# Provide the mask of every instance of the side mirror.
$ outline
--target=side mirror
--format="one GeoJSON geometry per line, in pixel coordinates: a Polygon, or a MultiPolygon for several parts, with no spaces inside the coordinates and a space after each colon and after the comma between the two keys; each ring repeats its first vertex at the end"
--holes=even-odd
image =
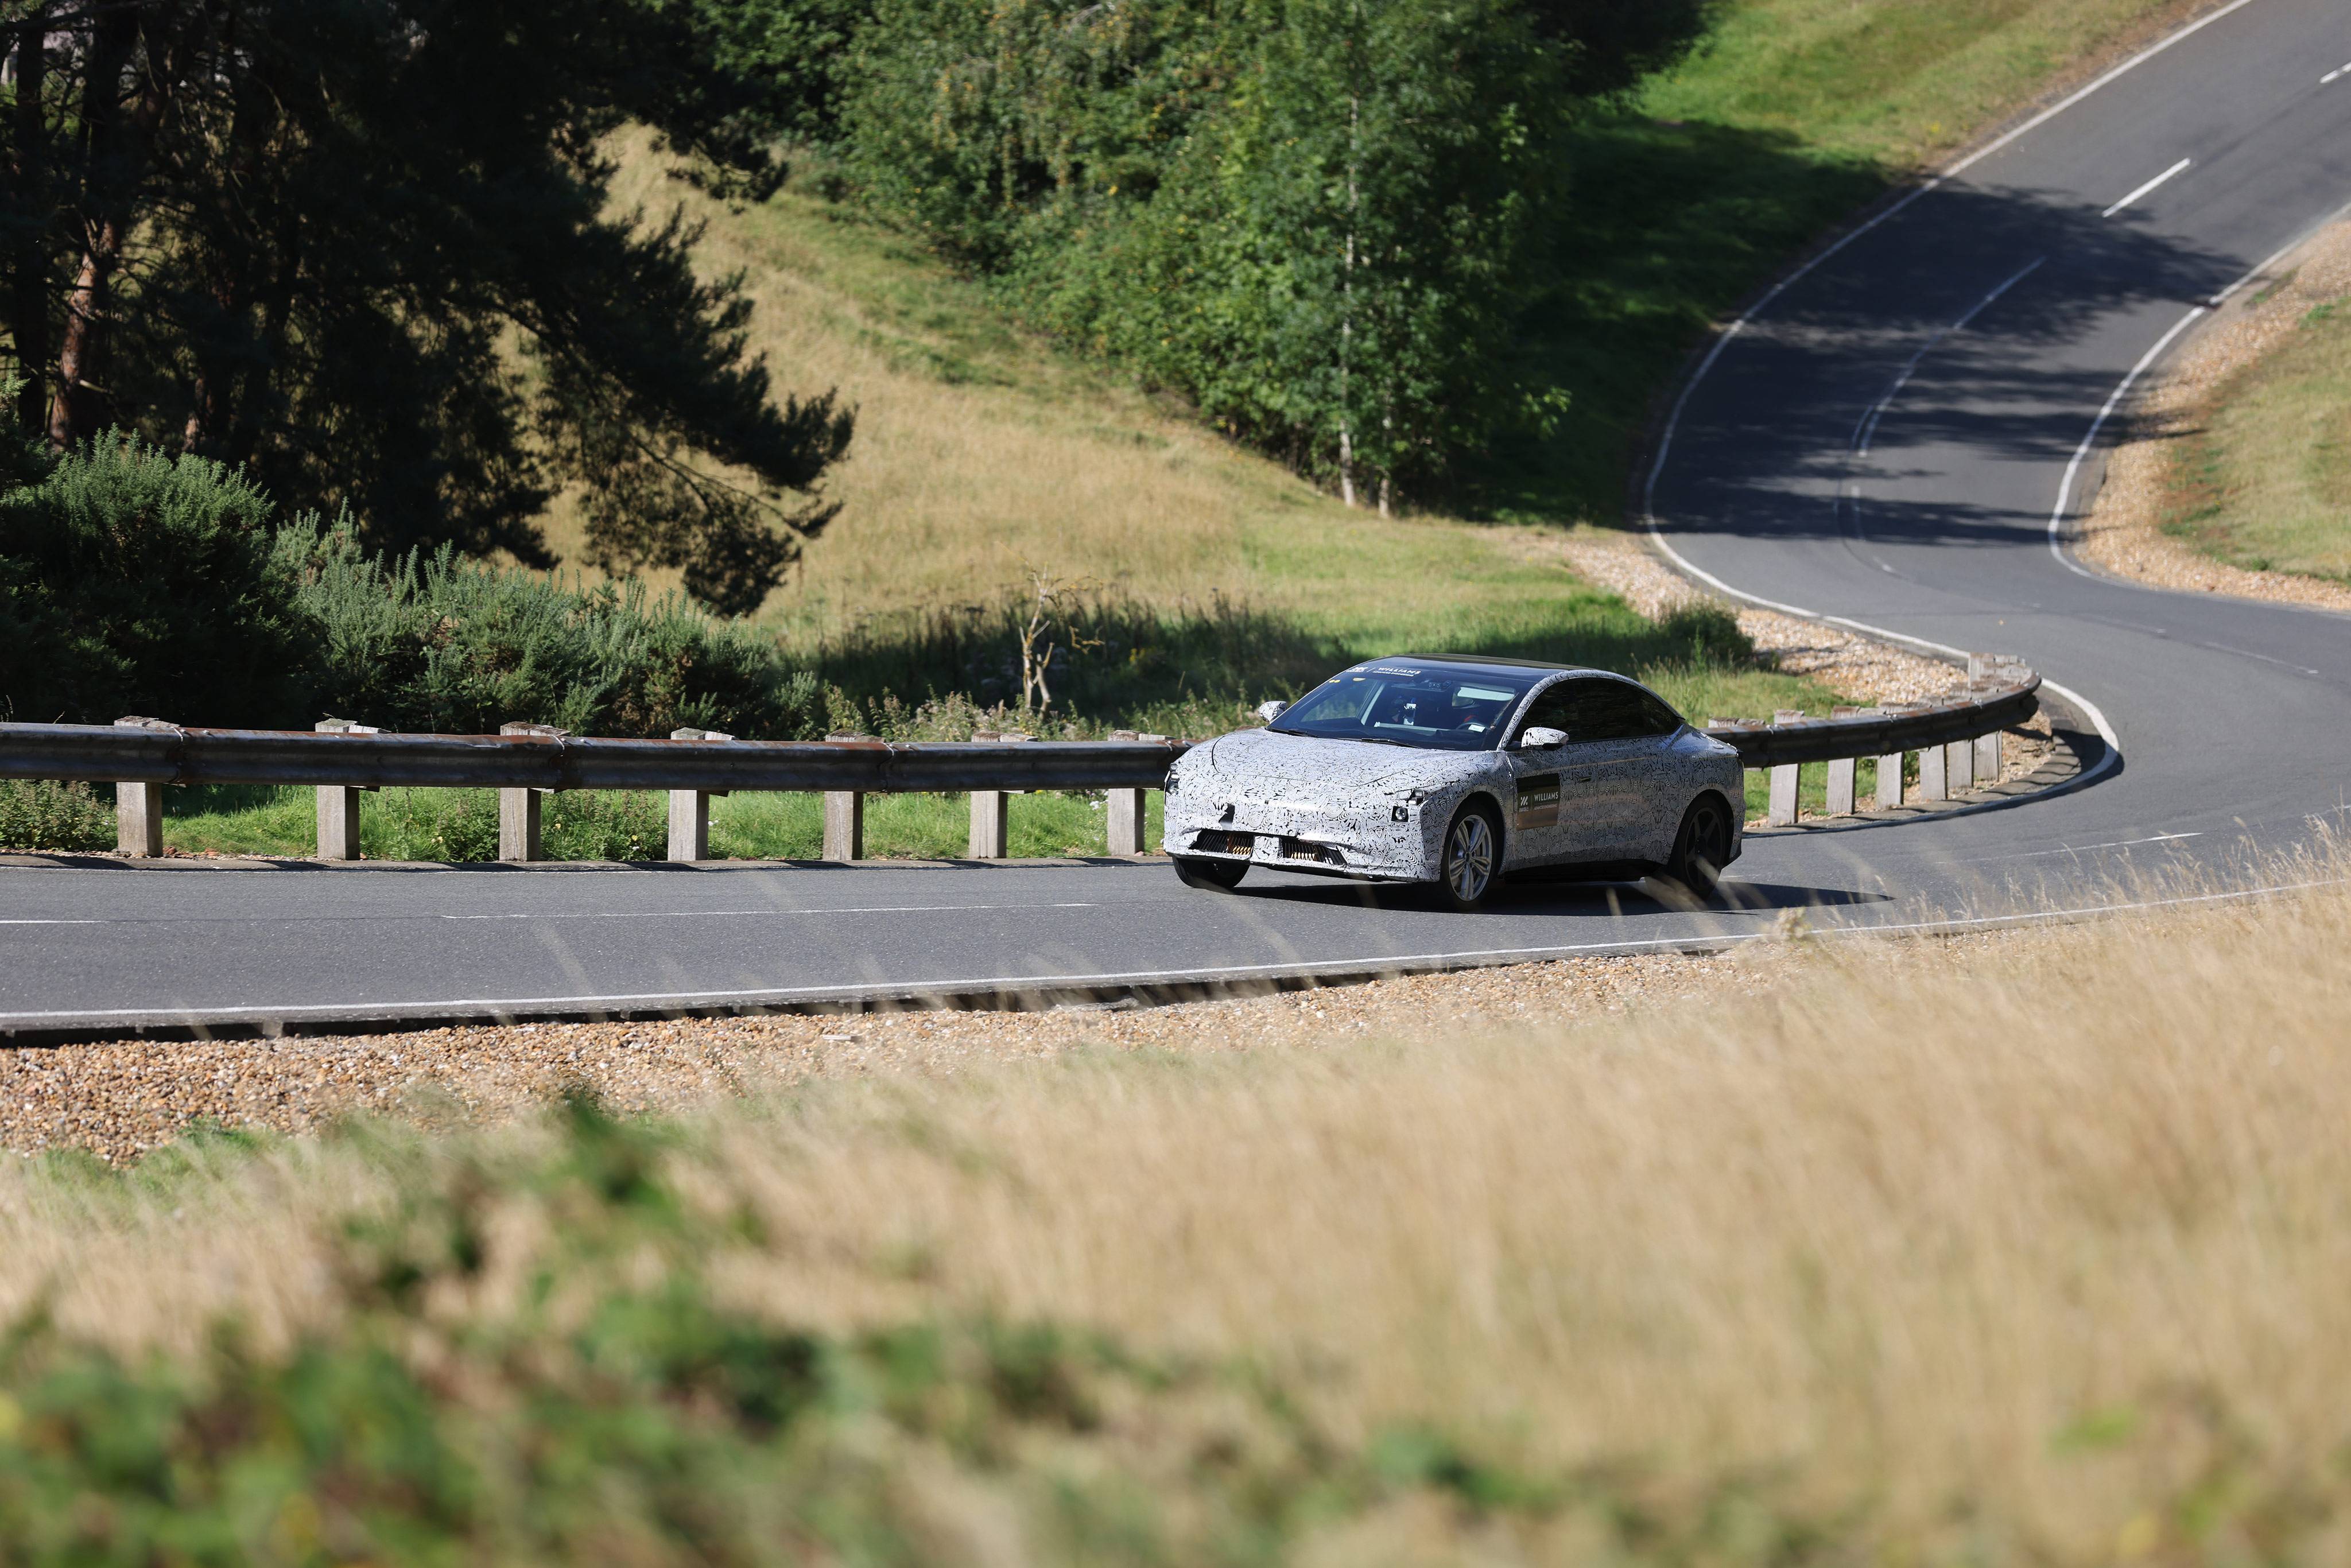
{"type": "Polygon", "coordinates": [[[1290,704],[1277,700],[1270,700],[1259,705],[1256,710],[1259,716],[1269,723],[1279,718],[1290,704]]]}
{"type": "Polygon", "coordinates": [[[1522,749],[1545,749],[1556,747],[1566,743],[1568,737],[1564,731],[1550,727],[1530,726],[1520,733],[1519,747],[1522,749]]]}

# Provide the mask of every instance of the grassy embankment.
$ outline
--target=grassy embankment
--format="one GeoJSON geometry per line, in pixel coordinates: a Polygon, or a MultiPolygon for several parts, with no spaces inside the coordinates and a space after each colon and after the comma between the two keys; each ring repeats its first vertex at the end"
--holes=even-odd
{"type": "Polygon", "coordinates": [[[0,1349],[0,1552],[11,1561],[1109,1563],[2279,1563],[2341,1561],[2351,1507],[2343,1196],[2351,1190],[2351,1039],[2340,1027],[2351,900],[2339,886],[2279,902],[1980,939],[1948,949],[1797,943],[1755,953],[1719,993],[1581,1028],[1250,1051],[1088,1052],[995,1062],[966,1047],[923,1071],[827,1078],[649,1121],[612,1123],[582,1109],[470,1132],[359,1123],[314,1139],[197,1139],[118,1174],[68,1155],[0,1164],[0,1315],[23,1324],[0,1349]]]}
{"type": "Polygon", "coordinates": [[[2184,421],[2167,466],[2163,526],[2168,533],[2235,567],[2351,581],[2351,299],[2324,302],[2311,308],[2286,340],[2213,387],[2184,421]]]}
{"type": "MultiPolygon", "coordinates": [[[[801,181],[763,206],[733,213],[670,180],[643,142],[626,148],[620,199],[657,211],[680,201],[709,225],[700,251],[713,270],[742,269],[758,309],[750,330],[787,387],[837,385],[860,409],[859,444],[834,488],[847,510],[763,613],[787,643],[859,698],[961,691],[990,703],[1018,693],[1001,609],[1038,570],[1082,584],[1113,626],[1113,645],[1075,664],[1081,716],[1176,733],[1203,733],[1351,658],[1405,647],[1583,660],[1643,674],[1692,716],[1755,716],[1834,700],[1817,682],[1690,664],[1629,609],[1518,548],[1529,529],[1614,523],[1644,420],[1708,325],[1791,255],[1914,167],[2022,104],[2116,38],[2189,8],[2176,0],[2020,0],[1949,7],[1891,0],[1743,0],[1695,57],[1579,134],[1571,289],[1534,315],[1538,350],[1557,368],[1573,410],[1556,442],[1501,454],[1459,502],[1485,521],[1424,513],[1391,522],[1349,510],[1156,404],[1107,369],[1055,350],[1010,325],[984,285],[954,277],[912,243],[861,222],[801,181]]],[[[257,817],[235,796],[191,800],[166,836],[180,846],[302,853],[308,831],[296,802],[257,817]]],[[[814,802],[735,797],[716,811],[715,837],[728,853],[811,856],[820,839],[814,802]]],[[[872,853],[942,853],[962,843],[961,802],[912,799],[876,806],[867,834],[872,853]]],[[[1015,805],[1015,848],[1025,854],[1101,849],[1101,814],[1084,803],[1036,796],[1015,805]]],[[[416,854],[461,830],[410,827],[370,801],[370,853],[416,854]]],[[[559,503],[548,524],[559,549],[577,547],[577,521],[559,503]]],[[[617,820],[632,808],[613,802],[580,814],[617,820]]]]}

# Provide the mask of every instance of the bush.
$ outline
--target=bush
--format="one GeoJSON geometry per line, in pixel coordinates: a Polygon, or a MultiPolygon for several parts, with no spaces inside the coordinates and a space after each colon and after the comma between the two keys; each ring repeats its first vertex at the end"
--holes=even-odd
{"type": "Polygon", "coordinates": [[[18,720],[105,723],[130,714],[149,714],[193,725],[277,725],[299,721],[307,695],[304,628],[293,607],[291,583],[275,569],[268,528],[272,502],[249,480],[218,464],[171,455],[116,432],[63,457],[46,474],[0,495],[0,716],[18,720]]]}
{"type": "Polygon", "coordinates": [[[0,850],[88,851],[111,849],[117,841],[115,817],[110,803],[99,800],[88,783],[72,782],[0,780],[0,850]]]}
{"type": "Polygon", "coordinates": [[[554,577],[462,560],[451,549],[389,560],[362,553],[347,521],[329,530],[305,517],[279,531],[276,559],[294,587],[296,605],[314,632],[318,690],[337,715],[401,730],[486,734],[505,722],[545,722],[581,735],[662,737],[679,727],[711,728],[748,738],[793,739],[821,732],[814,675],[789,671],[778,644],[743,626],[714,621],[674,595],[650,601],[641,584],[565,587],[554,577]]]}
{"type": "Polygon", "coordinates": [[[1693,669],[1750,667],[1755,663],[1756,648],[1728,607],[1710,601],[1693,601],[1672,607],[1656,622],[1659,640],[1671,647],[1687,650],[1679,662],[1693,669]]]}

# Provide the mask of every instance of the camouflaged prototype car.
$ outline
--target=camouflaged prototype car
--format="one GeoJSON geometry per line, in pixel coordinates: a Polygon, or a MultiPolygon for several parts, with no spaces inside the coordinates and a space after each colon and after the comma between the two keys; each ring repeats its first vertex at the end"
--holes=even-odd
{"type": "Polygon", "coordinates": [[[1493,658],[1405,656],[1372,660],[1339,673],[1292,705],[1266,704],[1267,727],[1230,733],[1190,750],[1173,766],[1166,783],[1165,845],[1186,884],[1233,889],[1253,864],[1372,880],[1432,883],[1453,907],[1476,908],[1500,878],[1665,876],[1704,897],[1741,848],[1743,776],[1737,751],[1695,730],[1645,685],[1611,673],[1493,658]]]}

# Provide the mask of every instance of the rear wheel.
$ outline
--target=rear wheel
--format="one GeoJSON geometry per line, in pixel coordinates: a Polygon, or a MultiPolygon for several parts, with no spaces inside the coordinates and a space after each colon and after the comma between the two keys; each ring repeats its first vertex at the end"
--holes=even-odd
{"type": "Polygon", "coordinates": [[[1698,900],[1711,899],[1719,891],[1721,871],[1728,862],[1730,847],[1730,821],[1720,798],[1708,793],[1698,798],[1686,811],[1666,872],[1666,878],[1698,900]]]}
{"type": "Polygon", "coordinates": [[[1468,912],[1480,908],[1498,879],[1501,852],[1499,823],[1483,806],[1475,804],[1464,806],[1448,827],[1444,843],[1437,890],[1444,904],[1457,911],[1468,912]]]}
{"type": "Polygon", "coordinates": [[[1174,865],[1179,880],[1186,886],[1215,891],[1231,891],[1239,884],[1249,868],[1247,861],[1228,861],[1192,857],[1174,857],[1174,865]]]}

